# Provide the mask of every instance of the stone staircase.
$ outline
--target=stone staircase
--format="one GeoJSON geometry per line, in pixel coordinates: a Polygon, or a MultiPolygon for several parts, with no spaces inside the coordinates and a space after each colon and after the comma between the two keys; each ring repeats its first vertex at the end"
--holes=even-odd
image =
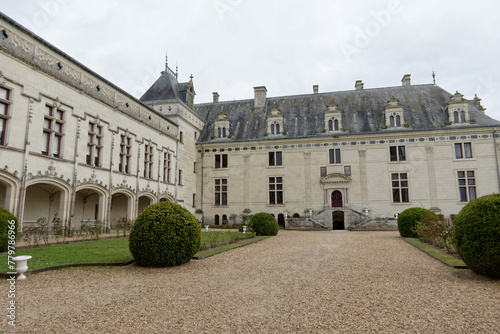
{"type": "Polygon", "coordinates": [[[328,229],[328,227],[322,223],[314,220],[310,218],[289,218],[285,223],[285,229],[290,230],[321,230],[328,229]]]}

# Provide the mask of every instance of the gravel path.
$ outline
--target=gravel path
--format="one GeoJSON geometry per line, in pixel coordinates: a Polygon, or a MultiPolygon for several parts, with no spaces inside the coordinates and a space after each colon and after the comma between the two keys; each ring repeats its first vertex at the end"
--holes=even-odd
{"type": "MultiPolygon", "coordinates": [[[[13,332],[3,315],[2,331],[17,333],[489,333],[500,333],[500,281],[479,276],[468,270],[452,269],[431,258],[400,239],[397,232],[352,232],[342,231],[316,232],[280,231],[278,236],[241,248],[199,261],[195,260],[179,267],[158,269],[142,268],[132,265],[120,268],[90,268],[54,271],[31,275],[16,284],[17,325],[13,332]]],[[[3,281],[0,285],[4,292],[0,293],[1,308],[6,312],[8,283],[3,281]]]]}

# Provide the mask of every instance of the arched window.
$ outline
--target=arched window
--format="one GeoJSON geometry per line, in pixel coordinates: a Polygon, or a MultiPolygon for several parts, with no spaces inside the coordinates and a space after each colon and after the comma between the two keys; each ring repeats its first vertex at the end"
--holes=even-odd
{"type": "Polygon", "coordinates": [[[459,123],[459,116],[457,111],[456,110],[453,114],[454,118],[454,123],[459,123]]]}
{"type": "Polygon", "coordinates": [[[218,131],[218,137],[221,138],[221,129],[219,126],[218,131]]]}
{"type": "Polygon", "coordinates": [[[227,215],[224,214],[222,217],[222,222],[223,224],[227,224],[228,222],[227,215]]]}
{"type": "Polygon", "coordinates": [[[271,134],[275,134],[275,128],[274,124],[271,124],[271,134]]]}
{"type": "Polygon", "coordinates": [[[333,131],[333,122],[334,121],[330,120],[328,122],[328,129],[329,131],[333,131]]]}
{"type": "Polygon", "coordinates": [[[396,118],[396,127],[400,127],[401,125],[401,119],[399,115],[397,115],[396,118]]]}
{"type": "Polygon", "coordinates": [[[339,130],[339,122],[336,118],[334,121],[334,130],[337,131],[339,130]]]}
{"type": "Polygon", "coordinates": [[[219,215],[215,215],[215,221],[214,219],[215,225],[219,225],[220,223],[220,219],[219,215]]]}
{"type": "Polygon", "coordinates": [[[298,213],[294,213],[293,216],[293,218],[300,218],[300,215],[298,213]]]}
{"type": "Polygon", "coordinates": [[[278,224],[279,226],[284,228],[285,226],[285,219],[284,215],[280,213],[278,216],[278,224]]]}
{"type": "Polygon", "coordinates": [[[466,122],[465,111],[461,111],[460,115],[461,119],[461,122],[464,123],[466,122]]]}
{"type": "Polygon", "coordinates": [[[395,126],[394,117],[395,116],[390,116],[389,121],[390,119],[390,127],[394,127],[395,126]]]}
{"type": "Polygon", "coordinates": [[[280,134],[280,124],[276,124],[276,134],[280,134]]]}
{"type": "Polygon", "coordinates": [[[226,135],[226,129],[225,126],[222,130],[222,137],[224,137],[225,139],[226,135]]]}

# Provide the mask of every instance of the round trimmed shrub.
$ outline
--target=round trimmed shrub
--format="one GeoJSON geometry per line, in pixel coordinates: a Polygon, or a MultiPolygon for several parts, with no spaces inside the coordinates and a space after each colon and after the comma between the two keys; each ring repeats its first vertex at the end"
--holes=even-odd
{"type": "Polygon", "coordinates": [[[398,215],[397,223],[399,232],[402,237],[410,237],[415,238],[417,236],[413,229],[416,226],[417,222],[422,221],[426,215],[430,215],[432,218],[436,214],[430,210],[417,207],[413,207],[415,208],[410,208],[405,210],[398,215]]]}
{"type": "Polygon", "coordinates": [[[18,225],[17,218],[11,213],[7,209],[0,207],[0,252],[4,252],[8,250],[9,240],[16,240],[17,236],[17,231],[18,225]],[[13,229],[11,227],[12,225],[8,222],[15,221],[13,232],[10,232],[10,235],[15,235],[14,239],[9,239],[9,231],[13,229]]]}
{"type": "Polygon", "coordinates": [[[129,249],[137,264],[141,266],[152,267],[156,267],[175,266],[189,262],[194,255],[198,252],[201,242],[201,228],[195,216],[186,209],[176,203],[168,202],[160,202],[149,206],[139,215],[132,228],[129,238],[129,249]]]}
{"type": "Polygon", "coordinates": [[[454,241],[457,252],[470,269],[477,273],[486,275],[495,278],[500,278],[500,194],[494,194],[481,197],[467,204],[456,217],[454,221],[454,241]]]}
{"type": "Polygon", "coordinates": [[[268,213],[262,212],[252,215],[249,222],[249,226],[254,230],[257,235],[266,236],[276,236],[279,230],[279,226],[274,217],[268,213]]]}

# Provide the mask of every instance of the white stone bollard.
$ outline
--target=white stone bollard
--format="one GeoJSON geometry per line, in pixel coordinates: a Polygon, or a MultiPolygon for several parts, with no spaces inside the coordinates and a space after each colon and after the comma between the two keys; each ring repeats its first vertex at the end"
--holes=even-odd
{"type": "Polygon", "coordinates": [[[243,233],[246,234],[246,226],[243,226],[243,233]]]}
{"type": "Polygon", "coordinates": [[[208,233],[209,227],[209,225],[205,225],[205,229],[208,233]]]}

